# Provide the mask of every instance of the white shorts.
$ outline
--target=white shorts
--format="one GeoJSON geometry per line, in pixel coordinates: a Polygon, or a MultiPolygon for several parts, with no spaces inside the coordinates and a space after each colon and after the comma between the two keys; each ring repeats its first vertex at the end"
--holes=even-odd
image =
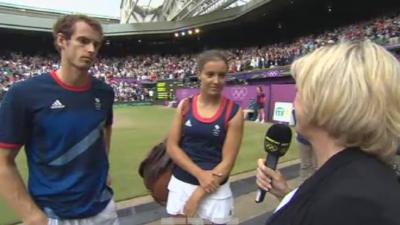
{"type": "Polygon", "coordinates": [[[69,219],[65,220],[61,219],[49,219],[49,221],[48,225],[119,225],[119,222],[114,201],[112,199],[103,211],[102,211],[98,214],[92,217],[85,218],[81,219],[69,219]]]}
{"type": "MultiPolygon", "coordinates": [[[[201,218],[217,224],[224,224],[228,223],[232,220],[233,210],[233,197],[229,182],[227,182],[219,187],[215,192],[210,194],[204,198],[201,202],[198,207],[197,215],[201,218]]],[[[198,186],[186,183],[172,176],[168,186],[169,191],[167,205],[167,213],[170,215],[183,215],[183,210],[186,202],[198,186]]]]}

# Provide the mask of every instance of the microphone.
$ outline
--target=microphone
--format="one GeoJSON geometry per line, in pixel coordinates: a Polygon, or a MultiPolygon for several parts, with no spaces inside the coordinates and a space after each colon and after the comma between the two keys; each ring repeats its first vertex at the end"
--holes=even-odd
{"type": "MultiPolygon", "coordinates": [[[[267,131],[265,135],[264,144],[264,149],[267,153],[266,161],[264,165],[274,170],[275,170],[278,162],[279,157],[283,156],[289,148],[291,142],[292,136],[292,132],[288,125],[281,124],[273,124],[267,131]]],[[[265,197],[266,191],[259,188],[257,194],[255,201],[257,203],[261,203],[265,197]]]]}

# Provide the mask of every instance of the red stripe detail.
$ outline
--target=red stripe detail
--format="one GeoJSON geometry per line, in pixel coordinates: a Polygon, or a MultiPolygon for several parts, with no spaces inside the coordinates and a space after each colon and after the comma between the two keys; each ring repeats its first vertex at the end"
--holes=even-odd
{"type": "Polygon", "coordinates": [[[70,91],[79,91],[77,92],[85,91],[89,90],[91,86],[91,79],[89,78],[87,82],[83,85],[79,86],[69,85],[64,83],[58,76],[56,70],[52,70],[50,74],[57,84],[61,86],[63,88],[70,91]]]}
{"type": "Polygon", "coordinates": [[[192,103],[193,113],[193,114],[196,119],[204,123],[211,123],[217,120],[220,115],[221,115],[226,104],[227,99],[223,97],[221,101],[218,109],[214,115],[215,116],[213,116],[209,118],[201,117],[201,116],[198,112],[197,103],[198,97],[199,95],[194,96],[192,103]]]}
{"type": "Polygon", "coordinates": [[[227,100],[229,101],[228,103],[227,110],[225,112],[225,121],[224,119],[225,128],[229,127],[228,126],[230,114],[231,114],[233,106],[233,101],[231,100],[227,100]]]}
{"type": "Polygon", "coordinates": [[[23,145],[17,144],[3,143],[0,142],[0,146],[1,148],[14,149],[19,148],[23,145]]]}
{"type": "Polygon", "coordinates": [[[189,98],[185,98],[183,103],[182,106],[182,117],[184,118],[188,112],[189,110],[189,98]]]}

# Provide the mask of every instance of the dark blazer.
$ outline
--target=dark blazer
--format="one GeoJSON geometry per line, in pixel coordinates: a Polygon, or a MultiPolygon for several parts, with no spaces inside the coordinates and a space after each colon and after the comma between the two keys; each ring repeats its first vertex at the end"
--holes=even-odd
{"type": "Polygon", "coordinates": [[[358,148],[348,148],[331,157],[318,171],[301,185],[289,203],[272,215],[265,224],[269,225],[400,225],[400,186],[392,169],[372,156],[363,152],[358,148]]]}

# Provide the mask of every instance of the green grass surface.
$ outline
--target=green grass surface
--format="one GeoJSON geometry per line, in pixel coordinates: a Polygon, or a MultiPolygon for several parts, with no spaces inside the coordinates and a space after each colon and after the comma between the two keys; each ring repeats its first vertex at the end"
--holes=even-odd
{"type": "MultiPolygon", "coordinates": [[[[159,106],[144,106],[142,107],[116,107],[114,113],[114,124],[112,138],[112,147],[110,156],[111,168],[111,172],[113,180],[113,187],[115,194],[115,199],[119,201],[148,194],[137,171],[138,166],[152,146],[156,144],[163,139],[166,135],[171,123],[172,117],[175,111],[172,109],[159,106]]],[[[242,145],[233,173],[236,174],[256,169],[256,158],[265,158],[265,153],[263,149],[263,137],[267,128],[269,125],[250,122],[246,122],[245,127],[245,132],[242,145]]],[[[4,201],[0,198],[0,225],[12,224],[18,221],[17,216],[6,205],[4,201]]],[[[25,180],[27,171],[25,155],[22,150],[18,157],[18,166],[25,180]]],[[[289,152],[279,161],[282,162],[294,159],[298,157],[295,145],[291,145],[289,152]]]]}

